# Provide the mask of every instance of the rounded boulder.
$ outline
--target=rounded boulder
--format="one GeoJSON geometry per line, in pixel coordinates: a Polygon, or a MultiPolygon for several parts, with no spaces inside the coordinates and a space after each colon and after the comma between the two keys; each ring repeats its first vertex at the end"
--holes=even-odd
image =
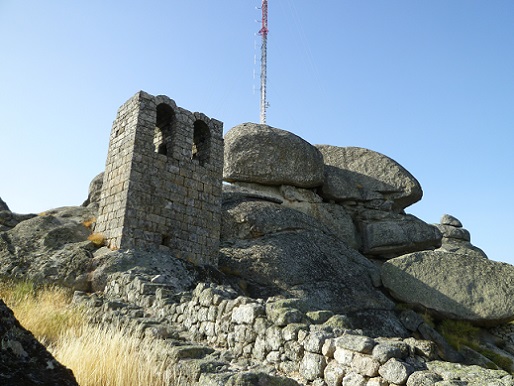
{"type": "Polygon", "coordinates": [[[504,323],[514,320],[514,304],[512,300],[514,296],[514,266],[481,258],[441,251],[422,251],[409,254],[389,260],[382,267],[382,282],[395,298],[403,302],[423,307],[431,310],[437,315],[452,319],[469,321],[474,324],[486,326],[504,323]]]}
{"type": "Polygon", "coordinates": [[[395,161],[384,155],[374,151],[357,147],[340,147],[328,145],[316,145],[324,157],[325,169],[324,183],[322,189],[323,198],[336,201],[371,201],[376,200],[380,201],[391,202],[393,209],[400,210],[420,200],[423,194],[420,184],[408,171],[395,161]]]}
{"type": "Polygon", "coordinates": [[[290,185],[302,188],[312,188],[322,185],[324,171],[323,156],[317,148],[293,133],[261,124],[246,123],[235,126],[225,134],[224,169],[223,179],[228,182],[251,182],[266,185],[290,185]]]}

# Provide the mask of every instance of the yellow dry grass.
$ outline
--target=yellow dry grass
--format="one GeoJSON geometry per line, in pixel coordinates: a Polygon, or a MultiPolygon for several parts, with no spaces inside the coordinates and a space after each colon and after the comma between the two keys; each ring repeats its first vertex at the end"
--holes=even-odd
{"type": "Polygon", "coordinates": [[[70,329],[77,328],[84,324],[84,319],[79,309],[70,306],[71,295],[70,291],[62,288],[52,287],[37,290],[33,284],[29,282],[6,282],[0,284],[0,296],[13,311],[16,317],[24,327],[33,333],[43,344],[47,345],[52,344],[58,340],[61,334],[70,329]]]}
{"type": "Polygon", "coordinates": [[[83,221],[82,223],[86,228],[91,229],[92,229],[93,224],[96,223],[96,217],[92,217],[88,219],[83,221]]]}
{"type": "Polygon", "coordinates": [[[166,357],[162,348],[158,343],[139,339],[132,337],[123,330],[117,330],[112,327],[103,328],[96,326],[84,326],[78,335],[73,330],[63,336],[57,345],[50,347],[50,350],[57,360],[73,370],[77,380],[81,386],[139,386],[143,385],[158,386],[169,385],[171,376],[166,370],[166,357]]]}
{"type": "Polygon", "coordinates": [[[70,305],[71,295],[70,291],[57,287],[37,288],[30,282],[0,282],[0,296],[13,311],[19,322],[36,336],[61,363],[72,370],[80,386],[151,386],[178,385],[173,378],[173,374],[165,370],[168,364],[163,346],[158,342],[141,340],[132,336],[122,329],[113,326],[101,327],[87,324],[85,315],[81,309],[70,305]]]}
{"type": "Polygon", "coordinates": [[[105,236],[99,233],[92,233],[88,238],[88,240],[92,242],[96,247],[101,247],[105,245],[106,241],[105,236]]]}

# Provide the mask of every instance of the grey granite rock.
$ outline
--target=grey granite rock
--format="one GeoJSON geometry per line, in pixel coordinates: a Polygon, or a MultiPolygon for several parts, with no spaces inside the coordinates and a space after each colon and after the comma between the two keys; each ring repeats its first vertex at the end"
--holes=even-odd
{"type": "Polygon", "coordinates": [[[454,227],[460,228],[462,227],[462,223],[457,218],[453,216],[448,214],[445,214],[441,217],[440,224],[445,225],[453,226],[454,227]]]}
{"type": "Polygon", "coordinates": [[[33,280],[40,283],[50,283],[63,285],[73,289],[83,291],[89,289],[87,274],[91,271],[92,257],[92,251],[97,248],[87,239],[91,232],[83,223],[94,215],[89,209],[81,207],[64,207],[51,210],[21,222],[15,227],[0,234],[0,275],[33,280]]]}
{"type": "Polygon", "coordinates": [[[245,282],[246,291],[253,296],[265,298],[280,294],[295,297],[300,297],[315,308],[345,313],[345,312],[378,308],[391,310],[392,302],[376,289],[378,268],[356,251],[350,248],[343,242],[337,239],[324,227],[318,224],[305,214],[270,202],[258,201],[231,202],[224,207],[224,215],[222,225],[222,245],[219,263],[220,270],[245,282]]]}
{"type": "Polygon", "coordinates": [[[386,288],[398,299],[404,302],[422,306],[432,310],[443,316],[455,319],[465,320],[482,325],[494,325],[514,320],[514,305],[511,300],[514,296],[514,266],[507,264],[469,256],[439,251],[424,251],[410,254],[389,260],[382,266],[382,280],[386,288]]]}
{"type": "Polygon", "coordinates": [[[323,197],[328,200],[343,201],[353,200],[366,202],[376,200],[390,203],[392,209],[400,210],[420,200],[423,193],[420,184],[408,171],[395,161],[385,155],[366,149],[355,147],[339,147],[327,145],[316,145],[323,155],[325,164],[325,175],[322,190],[323,197]]]}
{"type": "Polygon", "coordinates": [[[225,134],[225,157],[223,174],[224,180],[229,182],[238,181],[260,183],[266,185],[291,185],[306,188],[320,186],[323,181],[323,156],[316,148],[301,138],[287,131],[260,124],[246,123],[234,127],[225,134]]]}
{"type": "Polygon", "coordinates": [[[7,204],[0,198],[0,211],[10,211],[10,210],[7,204]]]}
{"type": "Polygon", "coordinates": [[[101,193],[103,185],[104,176],[104,172],[101,172],[92,179],[89,186],[88,197],[81,206],[88,207],[96,208],[97,210],[100,202],[101,193]]]}

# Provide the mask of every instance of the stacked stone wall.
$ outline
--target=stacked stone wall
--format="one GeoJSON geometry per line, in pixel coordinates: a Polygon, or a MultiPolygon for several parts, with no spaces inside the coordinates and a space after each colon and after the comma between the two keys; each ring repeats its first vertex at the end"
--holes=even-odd
{"type": "MultiPolygon", "coordinates": [[[[364,335],[362,330],[349,328],[343,315],[335,315],[329,311],[309,311],[296,308],[297,299],[256,299],[240,296],[230,287],[201,283],[191,292],[177,294],[166,285],[141,276],[120,275],[108,283],[105,293],[109,299],[119,298],[141,306],[147,315],[153,315],[155,322],[150,322],[145,318],[144,326],[150,334],[164,330],[158,328],[158,323],[169,324],[183,330],[193,341],[221,350],[228,350],[234,358],[273,367],[281,373],[298,380],[303,385],[339,386],[344,385],[357,386],[431,385],[440,382],[456,382],[460,385],[479,385],[482,379],[486,379],[496,385],[514,385],[514,379],[505,371],[445,362],[441,358],[444,348],[429,340],[412,338],[376,338],[364,335]]],[[[400,320],[410,329],[419,331],[428,328],[419,315],[409,311],[403,311],[406,315],[400,320]]]]}
{"type": "Polygon", "coordinates": [[[170,248],[174,255],[200,265],[215,265],[219,240],[222,180],[223,152],[222,123],[201,113],[193,113],[176,106],[175,102],[166,96],[153,96],[140,91],[119,109],[111,134],[98,218],[95,231],[105,235],[109,247],[116,249],[150,249],[162,247],[170,248]]]}

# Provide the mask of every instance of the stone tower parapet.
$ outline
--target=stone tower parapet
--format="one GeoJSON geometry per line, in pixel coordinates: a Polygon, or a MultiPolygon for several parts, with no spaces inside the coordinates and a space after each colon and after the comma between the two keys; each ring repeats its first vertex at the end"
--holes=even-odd
{"type": "Polygon", "coordinates": [[[217,265],[217,255],[220,232],[223,156],[223,123],[201,113],[189,111],[177,106],[173,100],[165,96],[153,96],[141,90],[119,108],[111,133],[99,211],[95,231],[104,235],[111,249],[144,249],[169,248],[173,255],[200,265],[217,265]]]}

